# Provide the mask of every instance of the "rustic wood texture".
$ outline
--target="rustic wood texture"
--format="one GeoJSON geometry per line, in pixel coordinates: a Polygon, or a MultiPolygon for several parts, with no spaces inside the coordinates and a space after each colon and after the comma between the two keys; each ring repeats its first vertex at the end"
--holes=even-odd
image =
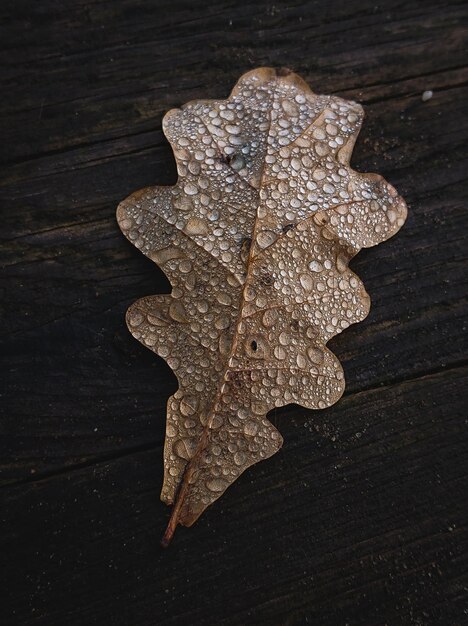
{"type": "Polygon", "coordinates": [[[133,0],[17,2],[0,5],[1,75],[2,347],[1,488],[2,622],[9,626],[247,625],[468,625],[468,515],[467,348],[467,125],[466,8],[463,2],[408,1],[379,3],[353,0],[243,3],[133,0]],[[360,253],[351,266],[362,279],[374,303],[368,318],[333,340],[330,346],[344,364],[348,391],[338,404],[319,413],[292,406],[269,414],[286,441],[279,454],[247,471],[191,529],[179,529],[171,549],[162,552],[158,543],[170,511],[159,501],[166,399],[175,389],[175,379],[166,364],[131,338],[123,321],[126,308],[138,297],[170,290],[165,276],[126,241],[116,225],[115,207],[128,193],[146,185],[175,183],[175,164],[160,124],[164,111],[194,98],[226,97],[240,73],[260,65],[287,66],[301,74],[314,90],[361,101],[367,114],[352,160],[356,170],[381,172],[409,202],[409,218],[401,233],[383,245],[360,253]],[[425,90],[434,91],[430,101],[420,98],[425,90]]]}

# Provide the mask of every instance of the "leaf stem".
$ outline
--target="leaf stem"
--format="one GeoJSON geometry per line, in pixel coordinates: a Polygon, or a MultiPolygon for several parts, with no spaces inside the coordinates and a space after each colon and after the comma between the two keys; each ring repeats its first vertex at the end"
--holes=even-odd
{"type": "Polygon", "coordinates": [[[167,548],[169,545],[174,535],[177,526],[179,522],[179,514],[185,499],[185,495],[189,484],[189,481],[185,479],[185,475],[184,474],[181,484],[180,489],[178,490],[175,502],[172,508],[171,515],[165,532],[160,543],[163,548],[167,548]]]}

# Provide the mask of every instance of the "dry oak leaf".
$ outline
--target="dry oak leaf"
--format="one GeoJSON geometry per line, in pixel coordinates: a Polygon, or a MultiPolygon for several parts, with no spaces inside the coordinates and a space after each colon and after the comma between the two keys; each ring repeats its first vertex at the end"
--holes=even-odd
{"type": "Polygon", "coordinates": [[[310,409],[326,408],[338,400],[344,391],[344,373],[338,359],[325,347],[328,340],[369,313],[369,298],[361,281],[348,267],[348,262],[361,248],[375,245],[394,235],[404,223],[407,212],[405,202],[380,175],[357,173],[348,165],[364,112],[359,104],[333,96],[315,95],[301,78],[290,71],[261,68],[243,74],[227,100],[195,100],[164,115],[163,130],[173,148],[179,176],[175,186],[150,187],[136,192],[120,204],[117,211],[119,225],[128,239],[161,267],[172,283],[172,294],[143,297],[129,308],[126,321],[133,336],[166,360],[177,376],[179,389],[168,401],[162,500],[174,506],[162,545],[168,545],[177,524],[191,525],[247,467],[276,453],[283,443],[281,435],[265,416],[270,409],[294,402],[310,409]]]}

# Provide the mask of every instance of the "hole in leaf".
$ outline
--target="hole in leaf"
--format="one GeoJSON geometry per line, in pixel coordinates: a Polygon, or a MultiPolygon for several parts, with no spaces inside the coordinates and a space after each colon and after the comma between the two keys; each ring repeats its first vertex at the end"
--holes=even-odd
{"type": "Polygon", "coordinates": [[[258,346],[257,347],[257,343],[254,339],[251,343],[251,349],[254,351],[256,351],[258,346]]]}

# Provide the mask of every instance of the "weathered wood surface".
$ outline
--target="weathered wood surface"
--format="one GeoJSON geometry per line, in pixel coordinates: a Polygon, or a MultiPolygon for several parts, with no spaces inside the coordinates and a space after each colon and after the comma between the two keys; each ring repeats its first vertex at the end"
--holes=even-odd
{"type": "Polygon", "coordinates": [[[466,7],[463,2],[316,2],[198,3],[187,2],[45,0],[1,4],[1,79],[2,353],[1,544],[4,601],[1,610],[5,625],[84,626],[299,624],[337,625],[459,625],[468,623],[467,484],[468,454],[466,383],[467,214],[466,209],[467,137],[466,7]],[[388,243],[360,254],[353,263],[374,304],[369,318],[333,340],[331,346],[344,364],[348,391],[338,405],[319,413],[292,406],[271,415],[286,441],[281,453],[246,472],[191,530],[180,529],[170,550],[162,553],[158,542],[170,511],[159,501],[165,404],[176,383],[166,364],[134,341],[124,325],[124,311],[136,298],[170,289],[162,273],[122,238],[114,218],[116,203],[139,186],[174,183],[176,167],[161,128],[164,111],[194,98],[226,96],[240,73],[259,65],[289,66],[300,73],[316,91],[358,99],[368,114],[353,157],[356,169],[381,172],[407,199],[410,211],[406,227],[388,243]],[[430,88],[434,97],[423,103],[421,93],[430,88]]]}

